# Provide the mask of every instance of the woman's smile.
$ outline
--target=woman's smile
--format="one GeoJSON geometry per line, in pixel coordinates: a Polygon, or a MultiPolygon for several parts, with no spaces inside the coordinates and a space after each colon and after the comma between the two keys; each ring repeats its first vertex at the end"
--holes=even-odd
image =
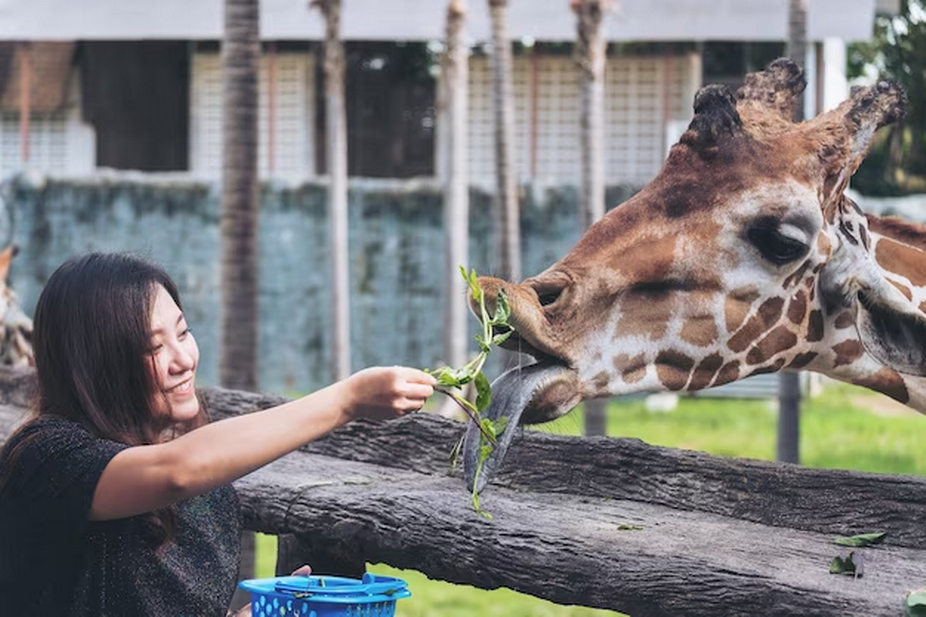
{"type": "Polygon", "coordinates": [[[198,347],[181,310],[165,288],[159,286],[151,317],[152,351],[150,367],[153,372],[154,383],[160,384],[161,401],[153,401],[156,412],[172,416],[175,421],[187,421],[193,419],[199,412],[199,403],[195,391],[195,376],[199,358],[198,347]]]}

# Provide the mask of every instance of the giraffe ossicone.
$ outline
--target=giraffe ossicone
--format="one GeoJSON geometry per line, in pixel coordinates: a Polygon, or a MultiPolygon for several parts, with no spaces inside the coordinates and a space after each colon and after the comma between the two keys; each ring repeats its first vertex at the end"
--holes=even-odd
{"type": "MultiPolygon", "coordinates": [[[[907,100],[899,85],[884,82],[854,90],[843,104],[806,122],[791,121],[805,82],[800,69],[790,60],[776,60],[766,70],[750,75],[735,94],[720,86],[708,86],[697,92],[691,124],[670,152],[660,173],[636,195],[591,226],[567,255],[538,275],[516,284],[489,277],[479,278],[491,310],[498,293],[504,289],[512,309],[510,321],[515,331],[504,346],[534,356],[536,363],[508,371],[495,381],[489,417],[507,416],[521,423],[543,423],[566,413],[583,400],[648,391],[698,391],[757,374],[789,370],[814,371],[884,393],[926,413],[926,225],[864,214],[843,192],[865,156],[878,129],[904,115],[907,100]]],[[[513,430],[505,432],[479,479],[479,490],[503,457],[513,430]]],[[[478,438],[468,438],[465,460],[470,485],[478,451],[478,438]]]]}

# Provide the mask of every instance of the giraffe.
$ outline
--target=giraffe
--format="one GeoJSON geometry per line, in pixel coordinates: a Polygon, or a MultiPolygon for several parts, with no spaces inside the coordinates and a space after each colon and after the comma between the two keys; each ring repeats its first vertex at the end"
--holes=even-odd
{"type": "MultiPolygon", "coordinates": [[[[926,413],[926,226],[865,214],[844,193],[849,180],[866,154],[877,129],[901,117],[907,98],[897,84],[884,83],[857,89],[838,107],[801,124],[792,122],[793,110],[806,81],[794,62],[781,58],[748,78],[735,95],[723,86],[706,86],[695,95],[693,119],[657,175],[639,193],[591,226],[568,254],[541,273],[518,284],[484,276],[479,279],[491,311],[503,291],[511,307],[513,333],[504,346],[534,356],[535,363],[509,370],[495,381],[488,417],[509,416],[509,425],[542,423],[563,415],[583,400],[647,391],[698,391],[757,374],[788,370],[810,370],[878,391],[926,413]]],[[[477,481],[479,491],[503,457],[514,431],[505,431],[477,481]]],[[[470,426],[464,456],[467,481],[472,486],[479,442],[478,431],[470,426]]]]}
{"type": "Polygon", "coordinates": [[[13,259],[19,250],[14,243],[0,250],[0,365],[18,368],[32,366],[34,362],[32,343],[32,321],[19,306],[18,297],[8,283],[9,270],[13,259]]]}

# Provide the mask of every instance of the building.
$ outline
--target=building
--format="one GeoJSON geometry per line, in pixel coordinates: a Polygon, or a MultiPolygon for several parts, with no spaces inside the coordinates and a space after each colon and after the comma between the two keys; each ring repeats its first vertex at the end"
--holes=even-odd
{"type": "MultiPolygon", "coordinates": [[[[0,176],[28,168],[55,175],[86,175],[100,168],[186,173],[209,179],[219,177],[221,162],[221,81],[219,47],[222,31],[222,0],[140,2],[136,0],[7,0],[0,9],[0,176]]],[[[621,0],[619,10],[606,17],[605,32],[610,43],[606,77],[606,177],[609,185],[641,186],[657,172],[669,146],[687,126],[694,92],[704,83],[735,82],[783,52],[789,0],[621,0]]],[[[348,52],[349,172],[356,177],[426,177],[434,174],[435,71],[447,2],[430,0],[344,0],[343,33],[348,52]]],[[[509,29],[516,48],[514,63],[518,165],[523,181],[573,184],[578,176],[578,77],[569,51],[576,25],[566,0],[510,0],[509,29]]],[[[324,173],[319,57],[323,28],[322,15],[296,0],[261,0],[261,24],[264,49],[261,72],[260,172],[264,177],[303,178],[324,173]]],[[[870,37],[876,11],[898,11],[899,0],[809,0],[807,113],[812,115],[845,97],[845,44],[870,37]]],[[[469,0],[468,34],[474,49],[470,65],[469,168],[473,185],[493,186],[493,159],[488,64],[484,46],[490,32],[485,0],[469,0]]]]}

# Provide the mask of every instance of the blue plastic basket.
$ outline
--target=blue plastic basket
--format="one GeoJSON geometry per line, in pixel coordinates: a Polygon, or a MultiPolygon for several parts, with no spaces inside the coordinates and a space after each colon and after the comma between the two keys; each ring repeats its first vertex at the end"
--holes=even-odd
{"type": "Polygon", "coordinates": [[[362,580],[330,576],[291,576],[245,580],[239,583],[239,587],[251,593],[252,617],[393,617],[397,600],[411,596],[406,582],[397,578],[365,573],[362,580]]]}

